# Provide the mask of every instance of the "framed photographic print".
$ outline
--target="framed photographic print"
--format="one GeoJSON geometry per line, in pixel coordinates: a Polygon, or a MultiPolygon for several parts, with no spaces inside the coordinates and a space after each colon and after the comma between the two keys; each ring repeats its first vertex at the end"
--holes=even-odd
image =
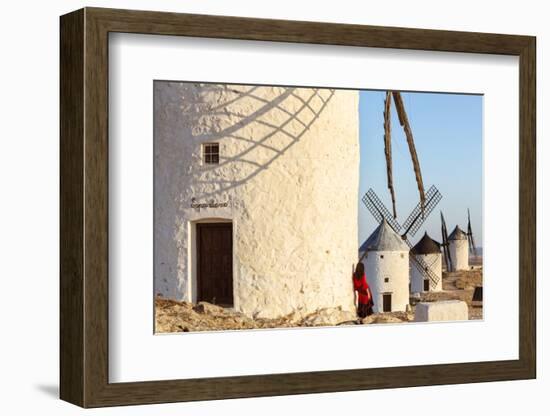
{"type": "Polygon", "coordinates": [[[525,379],[536,377],[535,202],[535,37],[89,8],[61,16],[61,399],[89,407],[525,379]]]}

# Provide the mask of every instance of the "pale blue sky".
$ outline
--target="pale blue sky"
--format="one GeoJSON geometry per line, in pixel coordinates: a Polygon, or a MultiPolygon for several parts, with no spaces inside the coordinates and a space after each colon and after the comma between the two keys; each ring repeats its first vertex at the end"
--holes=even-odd
{"type": "MultiPolygon", "coordinates": [[[[443,210],[449,234],[457,224],[466,231],[467,223],[467,209],[470,208],[473,231],[477,246],[482,246],[482,152],[483,148],[482,133],[482,95],[473,95],[430,93],[402,93],[407,113],[414,137],[426,192],[433,183],[440,191],[443,198],[412,240],[413,244],[426,232],[439,243],[441,239],[439,210],[443,210]]],[[[359,245],[367,238],[377,225],[373,217],[363,204],[361,198],[368,189],[372,188],[391,212],[391,198],[387,185],[383,138],[384,131],[383,127],[384,91],[360,91],[360,139],[361,151],[359,212],[359,245]]],[[[398,221],[402,223],[420,200],[406,139],[392,102],[392,141],[394,186],[396,194],[398,221]]]]}

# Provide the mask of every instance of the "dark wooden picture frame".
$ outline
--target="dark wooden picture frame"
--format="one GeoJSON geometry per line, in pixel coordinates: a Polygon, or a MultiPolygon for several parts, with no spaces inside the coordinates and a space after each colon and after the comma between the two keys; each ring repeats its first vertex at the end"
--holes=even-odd
{"type": "Polygon", "coordinates": [[[169,13],[86,8],[62,16],[60,22],[60,114],[61,155],[60,180],[60,395],[63,400],[85,407],[90,407],[327,392],[525,379],[536,377],[536,133],[536,41],[534,37],[522,36],[412,29],[169,13]],[[519,57],[520,74],[519,87],[519,157],[520,163],[519,204],[519,359],[515,360],[281,374],[127,383],[109,383],[108,374],[108,46],[108,36],[110,32],[305,43],[421,50],[510,55],[519,57]]]}

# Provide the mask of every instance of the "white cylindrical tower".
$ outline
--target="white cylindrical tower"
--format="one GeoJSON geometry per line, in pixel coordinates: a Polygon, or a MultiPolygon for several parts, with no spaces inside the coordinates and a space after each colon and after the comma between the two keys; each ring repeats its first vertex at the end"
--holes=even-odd
{"type": "Polygon", "coordinates": [[[154,85],[155,114],[154,127],[154,181],[155,197],[154,218],[155,248],[154,258],[155,292],[163,296],[192,302],[203,299],[209,301],[223,298],[226,304],[250,316],[272,318],[298,311],[313,312],[322,308],[340,307],[344,310],[354,311],[351,269],[357,258],[357,197],[359,177],[359,92],[350,90],[211,84],[157,81],[154,85]],[[217,256],[216,262],[207,263],[212,256],[217,256]],[[211,225],[219,222],[231,225],[211,225]]]}
{"type": "Polygon", "coordinates": [[[442,260],[441,247],[439,243],[429,237],[427,231],[422,238],[411,250],[410,255],[416,259],[417,263],[411,265],[411,293],[417,293],[429,291],[442,291],[442,260]],[[434,288],[430,280],[430,275],[437,279],[437,283],[434,288]],[[420,268],[425,271],[421,272],[420,268]]]}
{"type": "Polygon", "coordinates": [[[451,257],[453,270],[450,271],[454,271],[469,270],[469,256],[468,237],[466,233],[459,228],[458,224],[448,238],[449,242],[449,250],[451,257]]]}
{"type": "Polygon", "coordinates": [[[384,219],[382,222],[360,248],[360,252],[368,252],[363,261],[368,283],[373,294],[374,306],[373,310],[377,313],[399,311],[405,311],[409,301],[409,248],[398,234],[394,231],[384,219]]]}

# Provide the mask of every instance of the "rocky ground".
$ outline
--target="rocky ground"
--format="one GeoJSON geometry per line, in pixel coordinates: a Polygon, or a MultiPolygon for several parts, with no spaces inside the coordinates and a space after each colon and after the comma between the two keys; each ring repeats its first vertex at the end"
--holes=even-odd
{"type": "Polygon", "coordinates": [[[357,319],[354,313],[347,312],[337,308],[329,308],[305,315],[294,313],[276,319],[258,318],[254,319],[234,311],[204,302],[194,305],[190,303],[171,300],[160,298],[156,298],[155,303],[156,324],[155,333],[186,332],[224,330],[275,328],[306,327],[369,324],[394,323],[410,322],[414,320],[414,312],[398,312],[374,314],[361,320],[357,319]]]}
{"type": "Polygon", "coordinates": [[[251,329],[272,328],[306,327],[366,324],[399,323],[414,321],[414,305],[420,301],[425,302],[456,299],[465,301],[469,308],[469,319],[482,319],[482,307],[473,305],[471,301],[475,286],[481,285],[482,279],[482,274],[480,270],[450,273],[443,272],[443,292],[422,293],[418,299],[411,298],[411,309],[407,312],[398,312],[374,314],[362,320],[358,320],[354,313],[344,311],[339,308],[327,308],[308,314],[304,314],[299,311],[277,319],[257,318],[251,318],[235,311],[205,302],[194,304],[161,298],[155,298],[156,333],[251,329]]]}
{"type": "Polygon", "coordinates": [[[200,302],[195,305],[189,303],[157,298],[155,302],[156,324],[155,332],[159,333],[168,332],[181,332],[250,329],[320,326],[330,326],[349,323],[353,324],[355,320],[355,315],[337,308],[323,309],[314,313],[305,315],[296,312],[277,319],[258,318],[254,319],[235,311],[205,302],[200,302]]]}

